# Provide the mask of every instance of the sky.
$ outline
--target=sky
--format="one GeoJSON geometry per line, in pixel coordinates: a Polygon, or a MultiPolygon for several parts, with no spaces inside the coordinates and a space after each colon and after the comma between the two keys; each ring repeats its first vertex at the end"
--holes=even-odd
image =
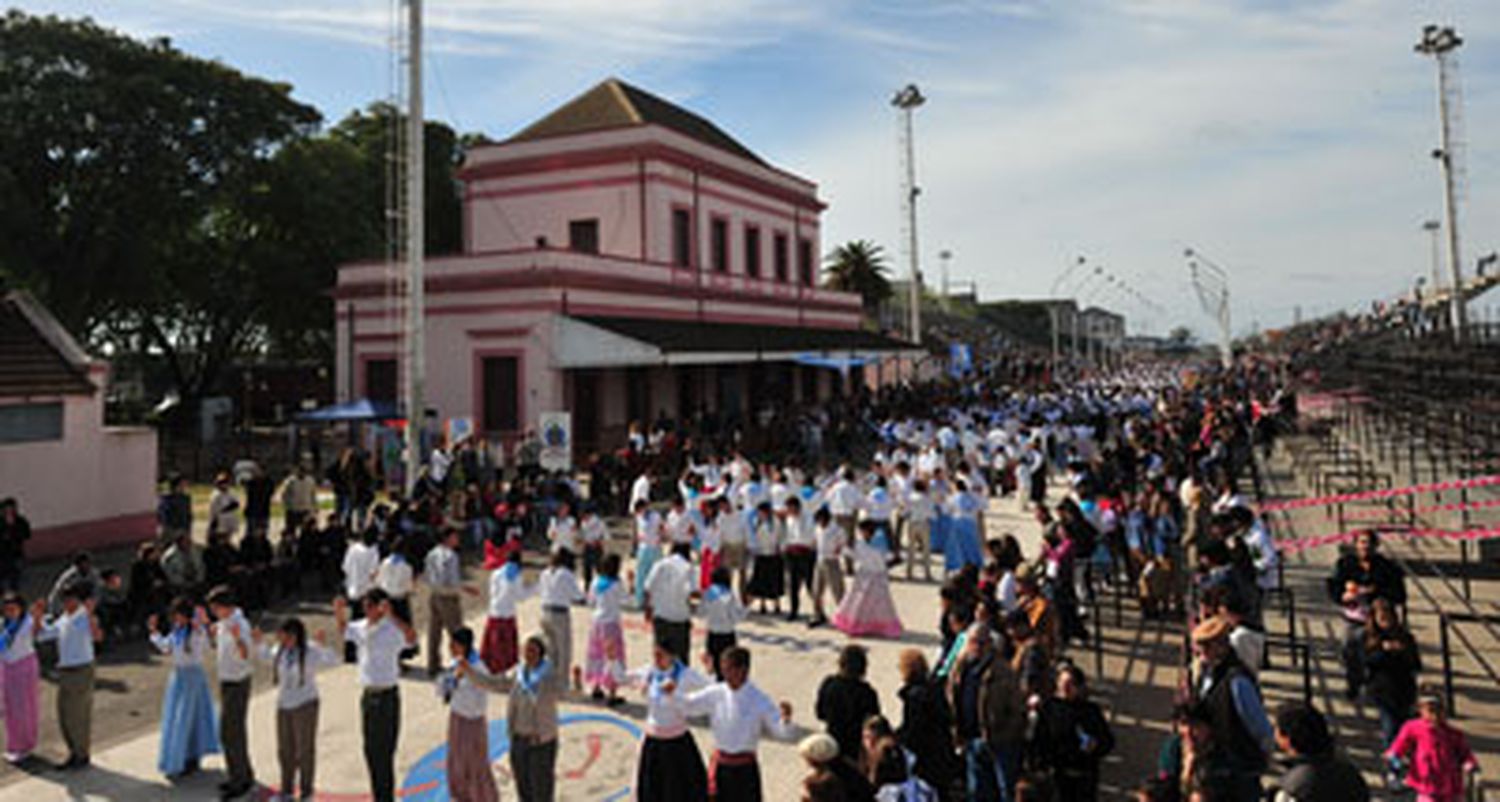
{"type": "MultiPolygon", "coordinates": [[[[1500,4],[1492,0],[427,0],[427,116],[501,139],[608,76],[619,77],[707,116],[768,160],[817,182],[824,201],[823,247],[862,238],[884,245],[896,274],[904,275],[897,115],[888,102],[898,88],[914,81],[929,99],[915,114],[920,257],[928,281],[937,279],[940,251],[949,251],[953,283],[974,281],[983,299],[1048,296],[1066,267],[1082,257],[1154,302],[1148,307],[1096,277],[1077,288],[1081,299],[1126,313],[1131,333],[1164,334],[1176,324],[1212,331],[1192,289],[1184,250],[1193,247],[1227,272],[1236,334],[1396,296],[1431,271],[1430,240],[1421,223],[1442,216],[1442,183],[1431,151],[1439,142],[1435,64],[1412,51],[1424,23],[1454,24],[1466,41],[1458,60],[1463,99],[1462,252],[1466,264],[1500,247],[1500,139],[1483,135],[1500,127],[1500,4]]],[[[24,0],[25,12],[83,16],[137,37],[168,37],[182,50],[289,84],[331,122],[391,92],[389,42],[396,0],[24,0]]],[[[1089,272],[1085,268],[1066,277],[1063,294],[1089,272]]]]}

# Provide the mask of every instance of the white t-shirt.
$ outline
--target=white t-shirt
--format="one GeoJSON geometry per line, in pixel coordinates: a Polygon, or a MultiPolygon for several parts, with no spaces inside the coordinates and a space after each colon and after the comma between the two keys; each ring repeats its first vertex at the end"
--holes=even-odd
{"type": "Polygon", "coordinates": [[[385,616],[377,624],[371,625],[370,619],[364,619],[348,624],[345,631],[346,641],[357,645],[358,663],[358,682],[362,688],[388,688],[396,686],[400,675],[399,655],[407,645],[406,637],[400,628],[392,621],[390,616],[385,616]]]}

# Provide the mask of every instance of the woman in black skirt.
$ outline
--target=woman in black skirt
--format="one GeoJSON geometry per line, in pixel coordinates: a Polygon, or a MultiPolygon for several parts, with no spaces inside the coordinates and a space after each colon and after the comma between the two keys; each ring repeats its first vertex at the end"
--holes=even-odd
{"type": "Polygon", "coordinates": [[[769,502],[762,502],[756,511],[751,540],[752,563],[750,580],[746,589],[747,597],[756,600],[758,613],[766,614],[766,603],[771,601],[773,614],[781,614],[781,598],[785,592],[785,569],[781,549],[783,523],[773,515],[769,502]]]}
{"type": "Polygon", "coordinates": [[[682,700],[690,692],[707,686],[710,681],[702,674],[678,660],[667,645],[659,642],[655,645],[652,663],[628,673],[627,683],[643,690],[647,699],[646,733],[642,743],[636,777],[636,798],[642,802],[700,802],[708,797],[707,774],[699,751],[687,724],[682,700]]]}

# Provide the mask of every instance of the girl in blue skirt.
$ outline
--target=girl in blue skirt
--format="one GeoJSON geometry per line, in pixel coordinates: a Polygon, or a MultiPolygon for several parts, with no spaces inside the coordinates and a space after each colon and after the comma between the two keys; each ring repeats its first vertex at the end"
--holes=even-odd
{"type": "Polygon", "coordinates": [[[175,779],[197,772],[202,757],[220,752],[215,711],[204,665],[209,642],[207,613],[202,607],[194,608],[186,599],[178,599],[172,604],[169,630],[164,634],[157,629],[158,617],[152,614],[148,623],[151,642],[164,654],[170,655],[173,667],[163,700],[158,768],[167,777],[175,779]]]}
{"type": "Polygon", "coordinates": [[[955,491],[948,501],[948,512],[951,522],[944,554],[945,571],[952,574],[968,563],[980,567],[983,563],[982,545],[978,522],[984,504],[970,492],[964,480],[956,480],[954,484],[955,491]]]}

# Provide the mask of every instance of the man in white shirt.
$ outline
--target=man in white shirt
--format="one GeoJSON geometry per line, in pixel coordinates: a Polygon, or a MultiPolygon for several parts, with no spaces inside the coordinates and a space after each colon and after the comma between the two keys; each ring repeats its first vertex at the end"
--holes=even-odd
{"type": "Polygon", "coordinates": [[[565,502],[559,504],[556,514],[548,521],[547,537],[550,545],[550,550],[554,552],[565,550],[569,553],[576,556],[580,555],[578,524],[572,513],[570,506],[565,502]]]}
{"type": "Polygon", "coordinates": [[[374,802],[395,802],[395,780],[394,759],[400,727],[399,664],[401,650],[416,645],[417,634],[411,625],[392,616],[389,599],[383,591],[374,588],[363,599],[364,620],[349,622],[348,601],[340,597],[333,600],[335,622],[343,640],[357,648],[358,682],[362,689],[361,716],[365,758],[374,802]]]}
{"type": "MultiPolygon", "coordinates": [[[[398,538],[391,546],[391,552],[380,564],[376,574],[376,587],[384,592],[388,598],[392,614],[399,620],[408,624],[413,623],[410,595],[415,585],[415,576],[414,569],[405,557],[406,544],[402,538],[398,538]]],[[[410,659],[418,653],[414,646],[402,650],[401,657],[402,661],[410,659]]]]}
{"type": "Polygon", "coordinates": [[[764,692],[748,681],[751,659],[749,651],[738,645],[725,650],[720,659],[720,667],[724,680],[701,690],[688,694],[684,701],[684,708],[688,715],[707,715],[715,742],[715,749],[710,761],[709,776],[709,797],[717,802],[758,802],[762,799],[761,782],[757,759],[758,742],[763,732],[779,740],[790,740],[795,734],[790,703],[782,701],[778,707],[764,692]]]}
{"type": "Polygon", "coordinates": [[[672,546],[670,554],[653,567],[645,585],[646,594],[645,619],[652,625],[655,641],[668,646],[677,659],[685,663],[689,662],[690,648],[690,618],[689,597],[694,587],[692,566],[687,557],[691,550],[688,544],[679,543],[672,546]]]}
{"type": "Polygon", "coordinates": [[[652,479],[649,471],[644,471],[633,482],[630,494],[629,504],[630,510],[635,510],[638,503],[643,501],[649,504],[651,495],[652,479]]]}
{"type": "Polygon", "coordinates": [[[46,603],[42,599],[35,602],[32,609],[36,641],[57,640],[58,661],[57,714],[61,732],[70,755],[60,768],[74,769],[87,767],[90,763],[92,703],[94,688],[94,644],[102,640],[102,634],[87,589],[76,585],[65,589],[62,595],[63,613],[53,621],[44,621],[46,603]]]}
{"type": "Polygon", "coordinates": [[[429,676],[437,676],[441,667],[443,634],[463,627],[462,594],[466,590],[473,595],[478,595],[476,590],[462,586],[462,569],[457,551],[460,537],[457,528],[449,528],[443,531],[441,542],[426,555],[422,579],[429,589],[427,653],[427,668],[429,676]]]}
{"type": "Polygon", "coordinates": [[[228,587],[220,586],[210,591],[207,602],[216,620],[212,633],[216,649],[216,664],[221,694],[220,740],[224,752],[227,780],[219,786],[225,798],[239,797],[249,791],[256,785],[248,747],[247,718],[253,672],[252,653],[253,642],[251,628],[228,587]]]}
{"type": "Polygon", "coordinates": [[[863,501],[863,495],[855,482],[855,472],[851,469],[845,468],[841,473],[840,477],[828,490],[827,502],[835,523],[844,530],[845,542],[853,542],[856,518],[863,501]]]}

